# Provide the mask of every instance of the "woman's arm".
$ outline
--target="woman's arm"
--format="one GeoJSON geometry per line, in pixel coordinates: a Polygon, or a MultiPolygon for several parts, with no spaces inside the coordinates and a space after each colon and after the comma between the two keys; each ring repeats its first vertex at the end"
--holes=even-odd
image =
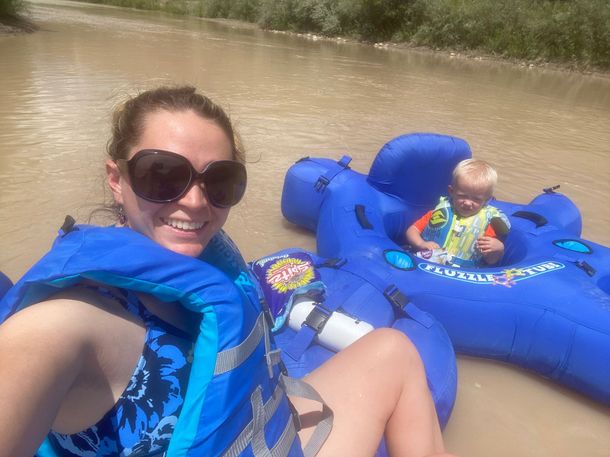
{"type": "Polygon", "coordinates": [[[66,319],[65,314],[70,309],[62,309],[58,306],[38,304],[17,313],[0,326],[0,403],[3,407],[3,412],[0,416],[0,457],[33,456],[50,429],[69,390],[82,370],[84,358],[87,351],[87,340],[77,326],[68,325],[71,319],[66,319]]]}
{"type": "Polygon", "coordinates": [[[126,387],[141,355],[146,332],[138,318],[125,311],[116,301],[102,297],[94,291],[80,289],[66,292],[58,298],[33,305],[17,313],[0,326],[0,403],[4,408],[0,420],[0,457],[32,456],[51,428],[61,433],[69,434],[81,431],[94,424],[114,405],[126,387]]]}

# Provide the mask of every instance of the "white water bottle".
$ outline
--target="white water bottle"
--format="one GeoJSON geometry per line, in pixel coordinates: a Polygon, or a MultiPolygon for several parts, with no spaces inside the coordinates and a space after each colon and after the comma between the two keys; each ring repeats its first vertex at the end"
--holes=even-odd
{"type": "MultiPolygon", "coordinates": [[[[351,344],[374,329],[372,325],[366,322],[358,320],[338,311],[335,311],[331,313],[322,329],[316,336],[316,341],[321,345],[328,349],[338,352],[351,344]]],[[[316,304],[313,300],[303,297],[304,298],[295,300],[289,315],[288,322],[289,327],[298,332],[316,304]]]]}

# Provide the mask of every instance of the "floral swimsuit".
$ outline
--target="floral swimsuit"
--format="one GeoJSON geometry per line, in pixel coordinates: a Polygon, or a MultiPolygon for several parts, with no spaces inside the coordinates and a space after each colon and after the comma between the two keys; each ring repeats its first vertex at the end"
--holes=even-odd
{"type": "Polygon", "coordinates": [[[135,294],[122,290],[122,296],[104,289],[96,289],[101,293],[117,300],[129,311],[137,315],[143,320],[146,330],[144,349],[137,366],[126,389],[116,403],[97,424],[79,433],[68,435],[51,432],[48,437],[49,444],[59,456],[76,456],[83,457],[157,455],[164,455],[182,407],[190,373],[194,343],[192,336],[156,317],[145,308],[135,294]]]}

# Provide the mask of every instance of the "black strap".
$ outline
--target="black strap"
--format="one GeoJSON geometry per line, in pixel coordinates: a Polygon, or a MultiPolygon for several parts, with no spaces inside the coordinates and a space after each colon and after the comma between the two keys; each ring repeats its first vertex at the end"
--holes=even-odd
{"type": "Polygon", "coordinates": [[[560,188],[560,186],[559,184],[547,188],[543,188],[543,192],[547,194],[551,194],[555,193],[556,190],[560,188]]]}
{"type": "Polygon", "coordinates": [[[316,268],[322,268],[326,267],[330,268],[337,269],[341,268],[347,261],[346,259],[342,258],[330,258],[322,262],[315,265],[316,268]]]}
{"type": "Polygon", "coordinates": [[[596,271],[595,268],[590,265],[590,264],[583,260],[579,260],[575,262],[576,266],[578,267],[587,273],[587,275],[591,277],[595,275],[596,271]]]}
{"type": "Polygon", "coordinates": [[[78,230],[78,227],[75,227],[76,222],[74,218],[70,215],[66,215],[65,218],[64,222],[59,231],[59,232],[62,237],[75,230],[78,230]]]}
{"type": "Polygon", "coordinates": [[[408,296],[403,293],[393,284],[385,289],[383,293],[384,296],[390,303],[395,309],[402,311],[409,302],[408,296]]]}
{"type": "Polygon", "coordinates": [[[357,220],[360,225],[363,229],[368,230],[373,229],[373,225],[370,222],[366,216],[365,211],[365,206],[363,205],[359,204],[355,205],[355,211],[357,220]]]}
{"type": "Polygon", "coordinates": [[[518,211],[514,213],[513,212],[512,216],[521,218],[529,220],[535,224],[537,228],[541,227],[547,224],[548,222],[546,218],[540,214],[528,211],[518,211]]]}

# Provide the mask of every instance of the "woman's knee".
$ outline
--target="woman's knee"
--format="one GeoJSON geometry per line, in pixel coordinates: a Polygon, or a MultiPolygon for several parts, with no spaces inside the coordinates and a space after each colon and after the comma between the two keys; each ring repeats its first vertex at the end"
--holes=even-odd
{"type": "Polygon", "coordinates": [[[383,363],[396,363],[405,366],[423,369],[423,364],[415,346],[409,338],[403,333],[397,330],[389,328],[382,328],[374,331],[367,335],[370,339],[368,343],[375,351],[375,355],[378,360],[383,363]]]}

